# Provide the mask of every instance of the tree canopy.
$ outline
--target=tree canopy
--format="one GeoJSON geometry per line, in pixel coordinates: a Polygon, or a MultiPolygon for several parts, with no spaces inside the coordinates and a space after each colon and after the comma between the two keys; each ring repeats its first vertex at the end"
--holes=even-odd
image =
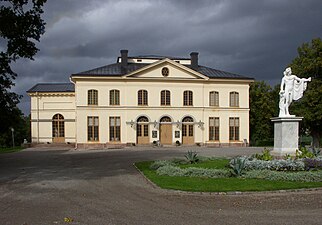
{"type": "Polygon", "coordinates": [[[267,84],[263,81],[256,81],[250,85],[250,91],[250,140],[252,145],[268,145],[272,144],[273,136],[273,125],[270,119],[276,115],[276,100],[274,96],[273,98],[274,93],[272,89],[269,84],[267,84]]]}
{"type": "Polygon", "coordinates": [[[303,120],[302,130],[308,132],[313,138],[313,143],[315,147],[320,147],[320,140],[322,136],[322,68],[322,42],[320,38],[316,38],[311,41],[311,43],[305,43],[301,45],[298,49],[298,56],[293,60],[289,66],[292,68],[293,73],[300,77],[306,77],[304,78],[312,77],[312,81],[308,83],[308,87],[304,94],[303,98],[291,105],[291,109],[293,113],[298,116],[304,117],[303,120]]]}
{"type": "Polygon", "coordinates": [[[20,111],[17,107],[17,105],[21,96],[11,91],[12,86],[14,86],[14,81],[17,75],[11,68],[11,64],[20,58],[33,59],[33,56],[39,51],[35,43],[38,42],[41,36],[45,31],[45,23],[41,17],[43,12],[42,8],[46,0],[0,0],[1,4],[0,9],[0,119],[1,123],[0,130],[0,135],[7,133],[9,128],[15,126],[18,122],[16,120],[18,115],[22,116],[20,111]]]}

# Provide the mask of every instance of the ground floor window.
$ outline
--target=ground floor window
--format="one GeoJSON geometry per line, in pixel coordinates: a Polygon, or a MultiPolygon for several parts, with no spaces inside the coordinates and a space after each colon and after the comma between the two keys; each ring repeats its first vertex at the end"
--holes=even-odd
{"type": "Polygon", "coordinates": [[[117,141],[117,142],[121,140],[120,138],[121,134],[120,123],[121,125],[120,121],[120,117],[111,117],[109,118],[110,130],[110,141],[117,141]]]}
{"type": "Polygon", "coordinates": [[[88,141],[98,141],[99,139],[99,118],[94,116],[89,116],[88,119],[88,141]]]}
{"type": "Polygon", "coordinates": [[[210,117],[209,120],[209,140],[212,141],[219,141],[219,117],[210,117]]]}
{"type": "Polygon", "coordinates": [[[232,141],[238,141],[239,139],[239,118],[237,117],[230,117],[229,120],[229,140],[232,141]]]}

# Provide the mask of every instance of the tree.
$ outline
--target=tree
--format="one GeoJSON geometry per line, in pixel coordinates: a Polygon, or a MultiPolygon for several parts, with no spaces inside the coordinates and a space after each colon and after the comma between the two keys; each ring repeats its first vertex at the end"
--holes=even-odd
{"type": "Polygon", "coordinates": [[[10,90],[14,85],[14,81],[17,75],[11,68],[10,64],[21,58],[25,58],[33,60],[33,56],[38,52],[35,42],[40,40],[40,36],[45,32],[45,24],[41,17],[43,12],[42,8],[46,0],[33,0],[29,2],[28,0],[0,0],[2,4],[0,7],[0,119],[1,123],[0,130],[0,134],[6,133],[10,127],[14,127],[17,117],[11,115],[16,115],[18,109],[16,105],[19,103],[20,96],[10,90]]]}
{"type": "Polygon", "coordinates": [[[273,125],[270,119],[276,115],[276,105],[275,100],[273,97],[273,93],[271,87],[263,81],[256,81],[250,85],[250,97],[250,140],[253,145],[262,145],[269,144],[273,138],[273,125]]]}
{"type": "Polygon", "coordinates": [[[300,77],[306,77],[304,78],[312,77],[312,81],[308,83],[308,87],[304,94],[303,98],[291,105],[291,109],[295,115],[303,117],[303,122],[302,126],[313,138],[313,143],[314,147],[320,147],[320,140],[322,136],[322,80],[321,82],[322,74],[322,42],[320,38],[316,38],[311,41],[311,43],[306,43],[302,44],[302,46],[298,48],[298,55],[292,62],[289,66],[291,67],[293,72],[300,77]]]}

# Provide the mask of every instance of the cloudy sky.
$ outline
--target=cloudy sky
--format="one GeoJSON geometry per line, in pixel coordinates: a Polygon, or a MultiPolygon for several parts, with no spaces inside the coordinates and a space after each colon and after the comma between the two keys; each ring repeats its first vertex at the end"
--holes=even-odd
{"type": "Polygon", "coordinates": [[[46,32],[37,46],[40,50],[34,61],[20,60],[12,67],[18,74],[14,91],[24,95],[19,106],[26,115],[30,113],[30,98],[24,93],[35,84],[43,82],[68,82],[70,74],[79,72],[116,62],[120,49],[129,49],[129,55],[146,55],[150,54],[189,57],[189,53],[193,51],[199,52],[199,64],[222,70],[252,77],[258,80],[264,80],[273,85],[280,82],[283,70],[297,54],[297,47],[303,43],[322,36],[322,0],[185,0],[65,0],[53,1],[49,0],[45,5],[43,17],[47,23],[46,32]]]}

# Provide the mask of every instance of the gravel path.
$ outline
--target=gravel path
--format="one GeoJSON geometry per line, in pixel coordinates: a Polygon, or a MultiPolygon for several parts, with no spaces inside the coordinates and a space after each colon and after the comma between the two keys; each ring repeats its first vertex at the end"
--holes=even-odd
{"type": "MultiPolygon", "coordinates": [[[[86,151],[41,149],[28,149],[18,153],[0,154],[0,224],[9,225],[86,224],[184,224],[305,224],[321,224],[322,218],[322,190],[299,192],[271,193],[254,193],[242,195],[227,195],[187,194],[174,191],[166,191],[155,188],[140,175],[132,165],[136,161],[182,157],[185,152],[191,148],[134,148],[127,149],[86,151]],[[63,222],[66,217],[73,219],[70,223],[63,222]]],[[[200,148],[195,148],[201,155],[224,156],[229,156],[251,154],[263,150],[258,148],[240,148],[236,149],[224,148],[200,148]]]]}

